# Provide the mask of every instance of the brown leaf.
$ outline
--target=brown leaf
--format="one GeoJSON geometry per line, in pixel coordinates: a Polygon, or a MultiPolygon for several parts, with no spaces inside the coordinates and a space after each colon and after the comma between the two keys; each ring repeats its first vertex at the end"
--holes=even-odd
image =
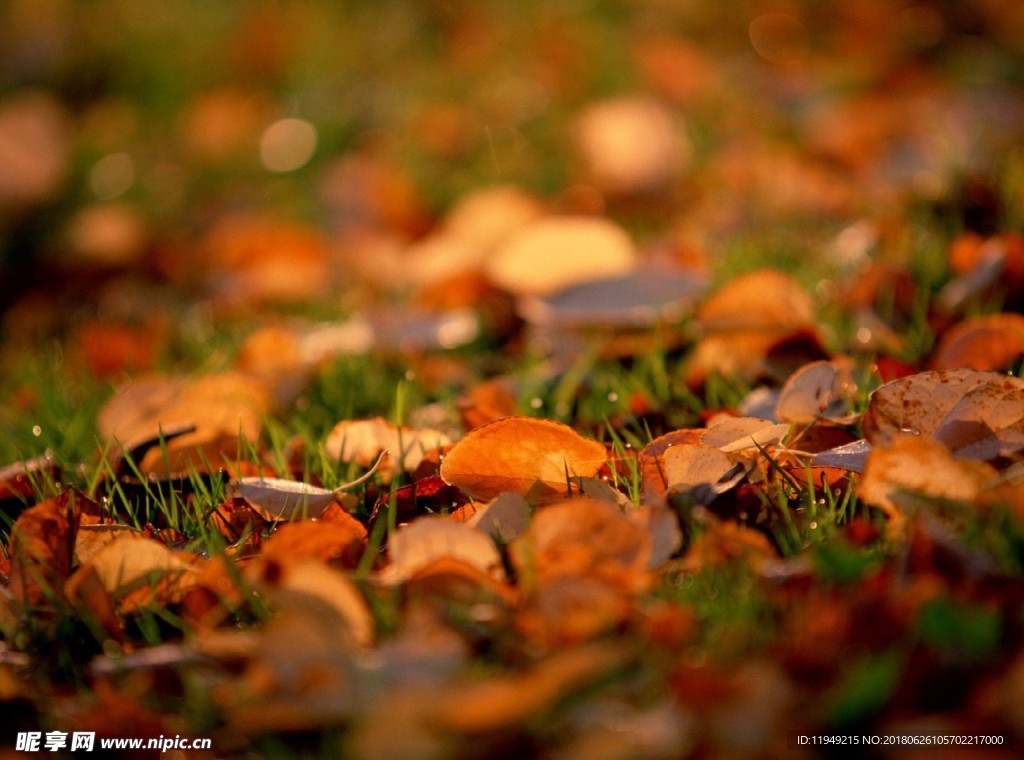
{"type": "Polygon", "coordinates": [[[194,426],[194,430],[167,440],[165,447],[153,446],[138,464],[142,473],[161,475],[195,469],[201,472],[232,462],[239,453],[239,437],[254,443],[260,437],[263,416],[270,411],[269,395],[264,385],[251,377],[229,372],[190,379],[152,375],[133,380],[110,399],[99,412],[98,425],[101,436],[107,440],[128,444],[183,425],[194,426]]]}
{"type": "Polygon", "coordinates": [[[375,636],[375,625],[366,601],[354,583],[345,574],[314,559],[298,555],[282,566],[282,571],[273,584],[265,584],[261,590],[272,602],[285,591],[290,599],[295,594],[301,594],[326,603],[345,624],[345,630],[355,644],[362,647],[371,646],[375,636]]]}
{"type": "Polygon", "coordinates": [[[560,576],[594,576],[618,588],[633,591],[645,588],[649,581],[647,569],[652,550],[651,537],[645,529],[616,506],[604,501],[588,497],[580,497],[545,506],[535,512],[528,531],[509,546],[510,556],[519,573],[521,585],[528,587],[532,585],[541,586],[560,576]]]}
{"type": "Polygon", "coordinates": [[[9,585],[12,596],[29,606],[58,603],[65,598],[64,583],[71,573],[73,550],[80,518],[69,497],[65,495],[36,504],[22,513],[11,527],[9,585]]]}
{"type": "Polygon", "coordinates": [[[490,536],[496,541],[507,543],[523,533],[527,528],[531,510],[525,499],[518,493],[506,492],[497,496],[476,510],[474,514],[465,521],[468,526],[490,536]]]}
{"type": "Polygon", "coordinates": [[[524,417],[508,417],[469,431],[446,455],[440,469],[442,479],[476,498],[491,499],[506,491],[539,496],[566,494],[568,477],[594,477],[607,458],[604,445],[580,435],[568,426],[549,420],[524,417]]]}
{"type": "Polygon", "coordinates": [[[857,387],[852,375],[853,366],[849,359],[842,358],[828,361],[817,361],[806,365],[788,378],[780,391],[776,407],[776,415],[780,421],[803,425],[810,424],[821,419],[840,424],[848,424],[857,417],[849,412],[857,387]]]}
{"type": "Polygon", "coordinates": [[[400,528],[388,541],[389,565],[379,574],[381,579],[388,583],[402,583],[436,560],[447,558],[459,560],[498,578],[505,577],[500,553],[490,536],[467,525],[438,515],[422,517],[400,528]]]}
{"type": "Polygon", "coordinates": [[[1024,448],[1024,380],[997,373],[966,369],[924,372],[887,383],[873,393],[862,424],[864,435],[873,446],[884,446],[908,432],[931,436],[960,458],[966,457],[987,460],[1010,455],[1024,448]]]}
{"type": "Polygon", "coordinates": [[[377,473],[384,479],[390,479],[398,471],[413,472],[428,452],[448,446],[452,441],[443,433],[426,428],[414,429],[393,424],[380,417],[367,420],[341,421],[332,429],[325,444],[325,449],[328,455],[341,462],[354,462],[364,467],[371,466],[383,450],[390,453],[377,473]]]}
{"type": "Polygon", "coordinates": [[[664,494],[669,485],[666,479],[664,454],[674,446],[683,445],[694,445],[699,443],[705,431],[701,429],[682,429],[670,432],[651,441],[639,452],[638,463],[642,481],[644,502],[654,503],[664,494]]]}
{"type": "Polygon", "coordinates": [[[968,368],[978,370],[1004,371],[1011,367],[1024,353],[1024,316],[1014,313],[1004,313],[968,318],[955,325],[942,335],[930,363],[934,369],[968,368]]]}
{"type": "Polygon", "coordinates": [[[100,548],[67,579],[65,591],[69,599],[79,600],[88,578],[94,577],[114,601],[121,602],[122,612],[155,599],[164,604],[178,600],[196,569],[181,554],[170,549],[162,543],[135,533],[125,533],[115,537],[100,548]],[[129,601],[128,596],[137,591],[141,592],[129,601]]]}
{"type": "Polygon", "coordinates": [[[785,423],[774,423],[769,420],[751,417],[741,417],[723,416],[712,422],[701,438],[702,444],[715,447],[726,453],[744,451],[776,444],[783,440],[790,430],[790,425],[785,423]]]}
{"type": "Polygon", "coordinates": [[[261,556],[266,560],[273,560],[285,565],[302,558],[309,558],[343,567],[354,568],[357,564],[367,537],[366,528],[352,516],[346,521],[325,522],[318,520],[304,520],[280,525],[266,543],[261,556]]]}
{"type": "Polygon", "coordinates": [[[727,331],[748,330],[760,332],[789,332],[813,327],[815,323],[813,303],[801,286],[789,275],[777,270],[762,269],[734,278],[722,286],[697,309],[696,318],[704,329],[711,331],[727,331]]]}
{"type": "Polygon", "coordinates": [[[907,506],[919,503],[920,497],[971,502],[988,486],[995,481],[996,471],[986,463],[969,460],[955,459],[948,449],[928,436],[900,435],[892,438],[872,450],[857,489],[858,497],[867,503],[879,508],[892,519],[901,519],[907,506]]]}

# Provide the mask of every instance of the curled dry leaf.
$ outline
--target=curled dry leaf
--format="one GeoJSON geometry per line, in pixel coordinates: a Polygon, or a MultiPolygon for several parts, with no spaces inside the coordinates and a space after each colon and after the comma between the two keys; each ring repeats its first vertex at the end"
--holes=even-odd
{"type": "Polygon", "coordinates": [[[842,358],[829,361],[816,361],[804,366],[790,377],[782,387],[776,406],[776,417],[783,422],[804,425],[824,420],[840,424],[848,424],[856,420],[856,415],[851,413],[851,406],[857,386],[852,374],[853,366],[849,359],[842,358]]]}
{"type": "Polygon", "coordinates": [[[77,569],[65,583],[65,592],[69,598],[92,609],[99,619],[104,620],[107,614],[95,608],[99,599],[96,593],[97,588],[101,588],[109,600],[115,603],[122,612],[127,612],[142,604],[157,600],[163,604],[177,601],[194,579],[195,567],[185,558],[162,543],[137,534],[127,533],[115,537],[93,554],[91,558],[77,569]]]}
{"type": "Polygon", "coordinates": [[[486,273],[494,284],[516,295],[547,295],[574,284],[627,273],[633,269],[636,257],[635,247],[625,231],[608,220],[588,217],[552,217],[539,220],[524,227],[497,248],[487,262],[486,273]]]}
{"type": "Polygon", "coordinates": [[[1024,380],[999,373],[965,369],[924,372],[887,383],[873,392],[862,426],[865,437],[873,446],[885,446],[901,435],[912,433],[930,436],[944,445],[958,457],[990,460],[1014,454],[1024,448],[1024,380]]]}
{"type": "Polygon", "coordinates": [[[424,428],[414,429],[393,424],[379,417],[367,420],[343,421],[335,426],[328,436],[325,446],[328,455],[341,462],[354,462],[364,467],[370,467],[384,450],[391,453],[380,465],[379,473],[382,478],[389,479],[398,471],[413,472],[422,461],[426,453],[447,447],[452,441],[445,434],[435,430],[424,428]]]}
{"type": "Polygon", "coordinates": [[[253,507],[260,515],[269,520],[278,519],[317,518],[331,505],[338,502],[344,491],[368,480],[377,471],[387,455],[383,452],[365,474],[332,490],[324,489],[310,484],[288,479],[256,477],[244,477],[230,482],[227,490],[229,498],[241,498],[253,507]]]}
{"type": "Polygon", "coordinates": [[[419,571],[439,559],[446,558],[459,560],[498,578],[504,578],[501,556],[490,536],[463,523],[456,522],[439,515],[422,517],[400,528],[388,541],[388,551],[391,562],[380,574],[381,579],[389,583],[401,583],[411,578],[419,571]]]}
{"type": "Polygon", "coordinates": [[[962,321],[943,334],[931,360],[931,366],[936,369],[968,368],[978,370],[1004,371],[1013,365],[1024,353],[1024,316],[1013,313],[1002,313],[969,318],[962,321]]]}
{"type": "Polygon", "coordinates": [[[194,469],[203,471],[234,460],[239,450],[239,438],[256,442],[260,436],[263,416],[270,411],[270,399],[266,388],[260,381],[240,373],[228,372],[189,379],[153,375],[133,380],[117,392],[101,409],[98,419],[99,434],[106,440],[124,443],[159,436],[163,430],[187,429],[194,425],[194,430],[176,436],[163,447],[152,447],[138,464],[142,474],[166,474],[194,469]]]}
{"type": "Polygon", "coordinates": [[[670,491],[680,493],[688,493],[698,504],[707,505],[716,497],[738,484],[748,470],[743,463],[735,461],[719,448],[701,444],[684,444],[669,448],[663,456],[663,472],[670,491]]]}
{"type": "Polygon", "coordinates": [[[955,459],[947,448],[929,437],[921,435],[903,435],[894,437],[872,450],[857,489],[858,498],[884,511],[891,519],[901,520],[906,506],[919,502],[920,497],[971,502],[987,487],[995,481],[996,471],[986,463],[969,460],[955,459]]]}
{"type": "Polygon", "coordinates": [[[78,513],[72,509],[66,495],[39,503],[21,513],[12,527],[9,551],[10,565],[8,586],[13,597],[19,601],[29,605],[56,603],[64,599],[64,582],[71,573],[72,551],[79,522],[78,513]]]}
{"type": "Polygon", "coordinates": [[[674,446],[698,444],[705,431],[701,429],[680,429],[658,437],[649,443],[639,452],[638,463],[642,481],[643,500],[648,503],[655,503],[662,497],[669,485],[666,478],[664,454],[674,446]]]}
{"type": "Polygon", "coordinates": [[[605,447],[598,442],[580,435],[570,427],[550,420],[524,417],[507,417],[474,429],[465,435],[445,456],[440,469],[441,478],[476,498],[490,499],[507,490],[523,495],[548,496],[567,493],[570,477],[594,477],[607,458],[605,447]]]}
{"type": "Polygon", "coordinates": [[[726,453],[737,452],[777,444],[783,440],[790,430],[790,425],[786,423],[774,423],[769,420],[747,417],[730,417],[726,416],[712,424],[702,436],[701,441],[704,445],[716,447],[726,453]]]}

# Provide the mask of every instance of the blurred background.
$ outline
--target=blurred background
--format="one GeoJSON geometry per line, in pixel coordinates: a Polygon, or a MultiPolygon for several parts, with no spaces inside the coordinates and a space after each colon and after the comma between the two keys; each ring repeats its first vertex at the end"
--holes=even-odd
{"type": "Polygon", "coordinates": [[[480,262],[505,231],[539,213],[602,215],[624,226],[642,249],[715,274],[766,262],[794,267],[831,257],[828,265],[853,262],[912,214],[983,234],[1020,224],[1024,60],[1024,5],[1014,0],[588,0],[319,2],[230,0],[6,0],[0,7],[0,289],[5,339],[29,342],[70,328],[85,318],[140,323],[154,337],[159,307],[199,302],[223,312],[361,303],[360,299],[405,298],[463,270],[445,260],[480,262]]]}

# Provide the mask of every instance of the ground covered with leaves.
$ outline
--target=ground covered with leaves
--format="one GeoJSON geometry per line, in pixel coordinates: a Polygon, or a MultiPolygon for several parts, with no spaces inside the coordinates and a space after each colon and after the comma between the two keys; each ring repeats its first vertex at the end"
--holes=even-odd
{"type": "Polygon", "coordinates": [[[1014,2],[481,2],[144,4],[106,0],[92,4],[12,2],[0,12],[0,262],[4,266],[0,393],[0,756],[18,757],[17,734],[210,738],[212,751],[175,750],[178,757],[551,758],[585,760],[833,756],[835,740],[857,738],[860,755],[922,758],[955,753],[937,741],[971,742],[970,757],[1018,757],[1024,739],[1024,219],[1024,11],[1014,2]]]}

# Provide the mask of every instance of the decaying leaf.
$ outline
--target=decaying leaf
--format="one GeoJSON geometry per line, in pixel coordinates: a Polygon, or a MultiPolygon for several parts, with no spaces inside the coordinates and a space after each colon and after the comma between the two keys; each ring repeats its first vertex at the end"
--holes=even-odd
{"type": "Polygon", "coordinates": [[[857,386],[852,375],[853,364],[849,359],[836,359],[829,361],[817,361],[806,365],[791,376],[782,387],[776,406],[776,415],[780,421],[802,425],[824,420],[840,424],[848,424],[857,417],[849,411],[857,386]]]}
{"type": "Polygon", "coordinates": [[[642,479],[643,497],[645,502],[654,503],[664,494],[670,484],[666,481],[664,454],[674,446],[699,444],[705,430],[693,428],[676,430],[658,437],[646,445],[638,454],[638,464],[642,479]]]}
{"type": "Polygon", "coordinates": [[[718,495],[731,488],[746,474],[747,468],[732,459],[718,447],[701,444],[684,444],[668,448],[662,457],[664,477],[670,491],[690,494],[697,504],[707,505],[718,495]]]}
{"type": "Polygon", "coordinates": [[[398,471],[412,472],[418,467],[426,453],[442,449],[452,442],[444,433],[429,429],[414,429],[393,424],[379,417],[367,420],[342,421],[332,429],[325,444],[325,449],[328,455],[341,462],[354,462],[364,467],[370,467],[384,450],[391,453],[381,464],[379,473],[382,478],[389,479],[398,471]]]}
{"type": "Polygon", "coordinates": [[[490,536],[465,524],[450,520],[442,516],[424,516],[400,528],[388,541],[390,563],[380,574],[381,579],[389,583],[400,583],[409,579],[420,570],[436,560],[444,558],[457,559],[498,578],[503,578],[504,574],[500,553],[490,536]]]}
{"type": "Polygon", "coordinates": [[[606,460],[606,448],[596,441],[581,436],[568,426],[549,420],[524,417],[507,417],[477,428],[466,434],[445,456],[440,469],[441,476],[448,483],[457,487],[476,498],[491,499],[506,491],[533,496],[548,496],[568,493],[570,477],[593,477],[606,460]]]}
{"type": "Polygon", "coordinates": [[[1024,448],[1024,380],[1003,374],[967,369],[924,372],[887,383],[873,392],[862,426],[865,437],[873,446],[885,446],[901,435],[912,433],[930,436],[944,445],[958,457],[990,460],[1014,454],[1024,448]]]}
{"type": "Polygon", "coordinates": [[[577,283],[624,274],[634,267],[636,252],[632,242],[624,230],[606,219],[581,217],[549,217],[526,225],[495,250],[486,265],[486,274],[498,286],[516,295],[546,295],[577,283]]]}

